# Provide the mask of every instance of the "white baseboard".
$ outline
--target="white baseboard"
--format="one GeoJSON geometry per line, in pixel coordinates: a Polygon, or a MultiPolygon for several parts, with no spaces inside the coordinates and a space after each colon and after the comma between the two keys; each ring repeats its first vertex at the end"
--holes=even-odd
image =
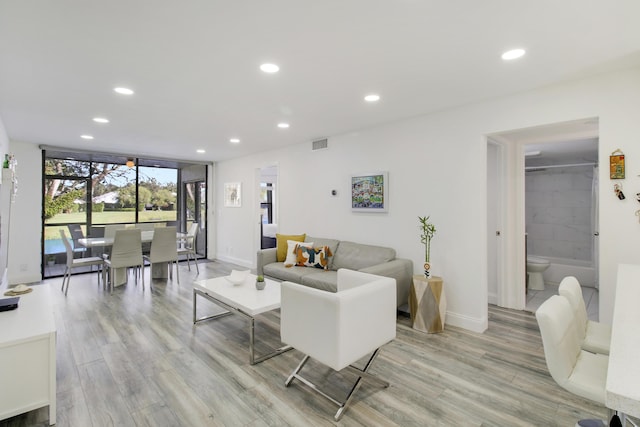
{"type": "Polygon", "coordinates": [[[488,303],[494,305],[498,305],[497,300],[498,302],[498,298],[497,293],[493,292],[490,292],[488,295],[488,303]]]}
{"type": "Polygon", "coordinates": [[[248,268],[255,268],[255,265],[251,262],[244,259],[237,258],[226,255],[218,254],[216,257],[218,260],[235,264],[248,268]]]}
{"type": "Polygon", "coordinates": [[[40,275],[36,275],[27,273],[25,274],[23,273],[22,275],[18,274],[13,275],[8,278],[9,282],[9,285],[36,283],[43,281],[40,275]]]}
{"type": "Polygon", "coordinates": [[[448,311],[447,310],[445,321],[445,330],[447,324],[469,330],[474,332],[483,333],[488,327],[488,318],[472,318],[468,316],[462,315],[448,311]]]}

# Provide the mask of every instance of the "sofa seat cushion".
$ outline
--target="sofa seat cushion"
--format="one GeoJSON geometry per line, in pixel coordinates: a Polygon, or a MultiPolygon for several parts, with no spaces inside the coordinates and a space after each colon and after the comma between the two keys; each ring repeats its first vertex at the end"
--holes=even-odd
{"type": "Polygon", "coordinates": [[[354,270],[360,270],[364,268],[387,262],[396,258],[396,252],[392,248],[361,244],[345,241],[341,241],[338,250],[334,252],[333,261],[331,267],[334,271],[343,268],[354,270]]]}
{"type": "Polygon", "coordinates": [[[271,263],[264,266],[263,271],[264,275],[284,281],[290,281],[296,283],[301,283],[301,277],[321,271],[315,268],[292,266],[294,267],[285,267],[283,262],[279,262],[277,263],[271,263]]]}
{"type": "Polygon", "coordinates": [[[302,277],[301,284],[310,287],[325,291],[333,292],[337,292],[337,271],[327,270],[322,271],[315,269],[312,274],[307,274],[302,277]]]}

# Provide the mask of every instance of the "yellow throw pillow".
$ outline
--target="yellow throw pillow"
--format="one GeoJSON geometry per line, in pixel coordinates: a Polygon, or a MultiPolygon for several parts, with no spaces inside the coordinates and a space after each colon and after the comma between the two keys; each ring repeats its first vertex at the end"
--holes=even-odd
{"type": "Polygon", "coordinates": [[[286,258],[288,246],[287,240],[292,240],[300,242],[304,242],[305,238],[306,238],[306,234],[298,235],[284,235],[276,233],[276,252],[277,262],[284,262],[286,258]]]}

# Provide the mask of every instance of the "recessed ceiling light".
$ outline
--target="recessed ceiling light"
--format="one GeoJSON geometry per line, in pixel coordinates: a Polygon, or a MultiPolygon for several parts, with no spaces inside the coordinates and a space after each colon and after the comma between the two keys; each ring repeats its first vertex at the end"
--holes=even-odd
{"type": "Polygon", "coordinates": [[[81,138],[86,140],[90,140],[94,139],[94,137],[90,135],[81,135],[81,138]]]}
{"type": "Polygon", "coordinates": [[[235,144],[240,143],[240,139],[236,138],[232,138],[229,140],[230,142],[235,144]]]}
{"type": "Polygon", "coordinates": [[[97,117],[93,118],[93,121],[99,123],[109,123],[109,120],[105,118],[97,117]]]}
{"type": "Polygon", "coordinates": [[[511,60],[516,59],[521,57],[525,54],[525,50],[523,49],[514,49],[504,52],[501,56],[503,60],[511,60]]]}
{"type": "Polygon", "coordinates": [[[376,94],[370,94],[364,97],[365,102],[366,101],[369,102],[375,102],[380,100],[380,96],[376,94]]]}
{"type": "Polygon", "coordinates": [[[278,128],[280,128],[285,129],[290,127],[291,126],[287,123],[283,123],[285,122],[281,123],[278,123],[278,128]]]}
{"type": "Polygon", "coordinates": [[[197,151],[196,149],[197,153],[202,153],[200,154],[207,152],[203,149],[197,149],[197,151]]]}
{"type": "Polygon", "coordinates": [[[120,94],[127,95],[133,95],[134,93],[134,91],[128,88],[122,87],[118,87],[114,88],[114,91],[120,94]]]}
{"type": "Polygon", "coordinates": [[[260,68],[263,72],[268,73],[275,73],[279,71],[279,66],[275,64],[267,63],[260,65],[260,68]]]}

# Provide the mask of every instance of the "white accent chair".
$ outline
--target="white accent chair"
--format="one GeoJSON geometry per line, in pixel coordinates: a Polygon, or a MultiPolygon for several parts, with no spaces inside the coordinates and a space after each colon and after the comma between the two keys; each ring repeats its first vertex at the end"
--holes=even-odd
{"type": "Polygon", "coordinates": [[[153,264],[158,263],[167,263],[169,271],[170,278],[173,279],[173,265],[175,262],[177,282],[180,283],[179,277],[178,260],[178,254],[176,242],[176,226],[170,226],[168,227],[157,227],[154,232],[149,255],[145,255],[144,258],[151,263],[150,270],[153,271],[153,264]]]}
{"type": "Polygon", "coordinates": [[[180,242],[180,246],[178,249],[178,256],[186,255],[189,270],[190,272],[190,259],[192,255],[196,266],[197,273],[199,274],[199,269],[197,261],[196,252],[196,240],[198,229],[198,222],[193,222],[190,227],[186,237],[180,242]]]}
{"type": "MultiPolygon", "coordinates": [[[[608,356],[589,352],[582,349],[580,340],[576,331],[577,326],[572,308],[567,299],[559,295],[553,295],[542,304],[535,313],[541,334],[546,362],[549,372],[556,383],[566,390],[578,396],[594,401],[601,405],[605,405],[605,392],[608,364],[608,356]]],[[[597,425],[604,426],[601,420],[582,420],[576,425],[597,425]]],[[[613,411],[609,410],[609,420],[613,415],[613,411]]]]}
{"type": "Polygon", "coordinates": [[[98,285],[100,282],[100,275],[103,274],[103,283],[104,281],[104,260],[100,257],[87,257],[75,259],[74,256],[74,251],[65,234],[64,230],[60,229],[59,231],[66,250],[66,266],[63,278],[61,290],[67,296],[72,268],[83,267],[91,267],[95,265],[99,266],[98,285]],[[66,290],[65,287],[65,281],[66,283],[66,290]]]}
{"type": "MultiPolygon", "coordinates": [[[[136,267],[135,278],[137,285],[138,275],[138,266],[143,272],[144,262],[142,253],[141,230],[132,228],[130,229],[119,229],[115,231],[114,241],[109,258],[105,260],[105,265],[109,267],[110,287],[110,291],[113,292],[115,276],[114,275],[116,269],[132,267],[136,267]]],[[[144,274],[142,274],[142,284],[144,290],[144,274]]]]}
{"type": "Polygon", "coordinates": [[[571,275],[563,279],[560,284],[558,290],[559,294],[567,299],[571,306],[577,323],[577,329],[578,335],[582,343],[582,349],[595,353],[608,355],[609,353],[611,338],[611,326],[606,324],[589,320],[586,309],[581,287],[577,279],[571,275]]]}
{"type": "Polygon", "coordinates": [[[339,421],[363,379],[374,380],[388,388],[388,383],[368,373],[369,368],[378,354],[381,347],[394,339],[396,335],[396,279],[344,269],[339,269],[337,273],[337,293],[329,292],[289,282],[281,282],[281,340],[306,355],[285,382],[286,387],[297,379],[335,404],[339,407],[334,419],[339,421]],[[318,389],[312,382],[301,376],[300,372],[310,357],[336,371],[346,369],[357,374],[357,379],[344,401],[340,401],[318,389]],[[351,364],[371,354],[363,369],[351,364]]]}

